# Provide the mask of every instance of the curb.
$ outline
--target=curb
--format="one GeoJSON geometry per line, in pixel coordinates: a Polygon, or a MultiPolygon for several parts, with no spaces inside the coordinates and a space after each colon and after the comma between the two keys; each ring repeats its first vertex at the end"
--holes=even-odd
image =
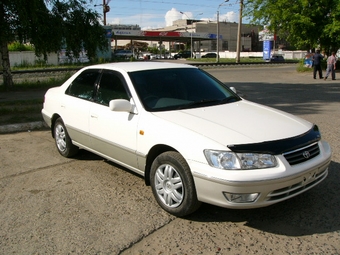
{"type": "Polygon", "coordinates": [[[48,126],[42,121],[35,121],[37,122],[24,123],[12,124],[0,126],[0,134],[5,134],[9,133],[22,132],[26,131],[29,132],[33,130],[37,130],[48,129],[48,126]]]}

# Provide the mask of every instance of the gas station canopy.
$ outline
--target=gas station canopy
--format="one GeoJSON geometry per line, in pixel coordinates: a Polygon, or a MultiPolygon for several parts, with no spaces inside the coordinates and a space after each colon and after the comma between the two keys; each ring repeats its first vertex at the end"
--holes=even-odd
{"type": "Polygon", "coordinates": [[[194,41],[211,40],[216,40],[216,34],[204,33],[177,32],[175,31],[154,31],[132,30],[115,30],[113,29],[110,31],[107,30],[107,37],[117,40],[141,40],[148,41],[152,40],[157,41],[171,41],[186,42],[191,39],[194,41]]]}

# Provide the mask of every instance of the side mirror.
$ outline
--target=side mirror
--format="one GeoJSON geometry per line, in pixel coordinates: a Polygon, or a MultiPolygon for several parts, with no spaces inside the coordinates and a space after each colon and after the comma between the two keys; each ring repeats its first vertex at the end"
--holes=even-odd
{"type": "Polygon", "coordinates": [[[111,111],[117,111],[128,112],[132,112],[133,106],[128,100],[122,99],[114,99],[116,100],[111,100],[109,103],[109,107],[111,111]]]}
{"type": "Polygon", "coordinates": [[[236,94],[237,94],[237,91],[235,87],[230,87],[231,90],[236,94]]]}

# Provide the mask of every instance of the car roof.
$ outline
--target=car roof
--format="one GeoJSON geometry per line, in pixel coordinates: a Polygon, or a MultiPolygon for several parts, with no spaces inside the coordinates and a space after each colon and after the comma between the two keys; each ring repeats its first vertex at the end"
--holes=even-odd
{"type": "Polygon", "coordinates": [[[130,72],[146,70],[162,69],[181,68],[198,68],[187,64],[183,64],[164,62],[159,62],[141,61],[139,62],[124,62],[110,63],[94,65],[88,66],[83,69],[100,69],[119,70],[123,70],[126,72],[130,72]]]}

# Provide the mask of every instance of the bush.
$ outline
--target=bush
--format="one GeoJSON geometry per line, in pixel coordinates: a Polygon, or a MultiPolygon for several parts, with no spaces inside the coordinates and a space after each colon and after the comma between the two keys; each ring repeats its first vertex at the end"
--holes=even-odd
{"type": "Polygon", "coordinates": [[[8,50],[11,51],[34,51],[34,47],[32,45],[28,45],[22,44],[19,42],[14,42],[8,45],[8,50]]]}
{"type": "Polygon", "coordinates": [[[309,72],[313,70],[313,68],[307,67],[305,66],[304,59],[303,59],[299,60],[299,61],[297,69],[298,72],[309,72]]]}

